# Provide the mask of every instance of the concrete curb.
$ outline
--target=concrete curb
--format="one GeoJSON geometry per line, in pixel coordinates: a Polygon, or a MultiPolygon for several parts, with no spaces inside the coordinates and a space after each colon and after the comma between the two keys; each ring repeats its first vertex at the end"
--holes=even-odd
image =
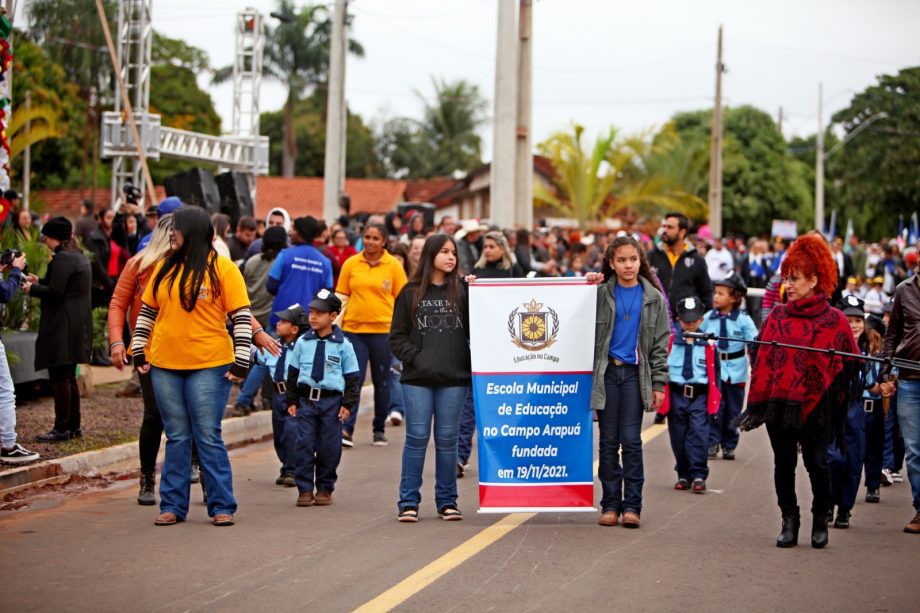
{"type": "MultiPolygon", "coordinates": [[[[138,464],[138,447],[136,441],[107,448],[86,452],[45,461],[4,471],[0,475],[0,494],[36,482],[72,474],[101,473],[136,469],[138,464]]],[[[224,419],[222,423],[223,440],[228,448],[234,448],[261,441],[271,437],[272,431],[271,411],[259,411],[248,416],[224,419]]],[[[158,460],[162,461],[165,445],[161,444],[160,454],[158,460]]]]}

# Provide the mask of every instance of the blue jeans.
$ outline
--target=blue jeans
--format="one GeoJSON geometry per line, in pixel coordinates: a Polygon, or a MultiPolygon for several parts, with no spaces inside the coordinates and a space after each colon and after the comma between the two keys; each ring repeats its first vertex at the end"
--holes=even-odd
{"type": "Polygon", "coordinates": [[[402,371],[402,363],[394,356],[392,356],[388,382],[390,398],[389,403],[388,414],[395,411],[401,415],[405,414],[404,402],[400,379],[402,371]]]}
{"type": "Polygon", "coordinates": [[[733,425],[735,420],[740,416],[743,403],[745,389],[744,385],[722,383],[722,398],[718,412],[708,417],[710,426],[708,441],[708,447],[720,446],[725,450],[733,450],[737,447],[739,439],[739,432],[733,425]]]}
{"type": "Polygon", "coordinates": [[[273,396],[272,403],[272,427],[274,448],[281,464],[280,475],[294,474],[294,448],[297,433],[295,419],[288,414],[284,395],[276,392],[273,396]]]}
{"type": "MultiPolygon", "coordinates": [[[[364,386],[368,363],[371,365],[371,374],[374,390],[374,408],[373,431],[383,433],[390,403],[389,376],[391,364],[391,351],[389,345],[389,334],[363,334],[346,332],[346,336],[351,342],[355,351],[359,367],[360,385],[364,386]]],[[[353,434],[360,404],[356,403],[349,417],[341,428],[353,434]]]]}
{"type": "Polygon", "coordinates": [[[899,424],[898,416],[897,401],[897,392],[891,397],[889,409],[885,421],[885,442],[883,462],[883,466],[893,472],[900,472],[902,468],[904,459],[904,446],[899,424]]]}
{"type": "Polygon", "coordinates": [[[343,402],[340,394],[311,401],[300,397],[293,425],[296,429],[294,449],[294,476],[300,493],[315,491],[333,493],[337,479],[337,468],[341,459],[342,449],[341,426],[337,415],[343,402]]]}
{"type": "Polygon", "coordinates": [[[691,399],[670,391],[670,407],[667,418],[669,437],[676,464],[675,469],[679,478],[692,480],[699,478],[705,480],[709,475],[707,441],[709,439],[710,417],[707,412],[707,395],[701,395],[691,399]]]}
{"type": "Polygon", "coordinates": [[[853,508],[858,491],[866,453],[866,416],[861,398],[850,404],[847,410],[845,430],[845,445],[841,446],[840,441],[833,440],[828,449],[828,463],[830,471],[830,504],[837,507],[842,511],[849,511],[853,508]]]}
{"type": "Polygon", "coordinates": [[[3,343],[0,340],[0,442],[4,448],[8,449],[14,446],[17,440],[16,427],[16,411],[15,390],[3,343]]]}
{"type": "Polygon", "coordinates": [[[191,451],[193,439],[197,448],[204,479],[207,484],[208,498],[207,504],[209,516],[236,513],[237,504],[233,494],[232,473],[228,455],[221,436],[221,421],[232,383],[225,378],[229,365],[199,370],[170,370],[152,367],[151,376],[167,439],[160,487],[161,511],[173,513],[180,519],[185,519],[189,506],[191,451]]]}
{"type": "Polygon", "coordinates": [[[898,418],[904,443],[908,480],[911,486],[914,509],[920,513],[920,380],[900,380],[898,391],[898,418]]]}
{"type": "Polygon", "coordinates": [[[868,489],[878,489],[881,485],[881,473],[883,466],[883,460],[885,441],[885,433],[886,417],[883,410],[881,399],[876,399],[872,411],[865,414],[865,430],[866,442],[865,465],[865,484],[868,489]]]}
{"type": "Polygon", "coordinates": [[[468,390],[465,403],[461,417],[459,427],[458,450],[458,462],[464,465],[468,463],[471,454],[472,446],[472,442],[476,429],[476,424],[473,391],[471,386],[468,390]]]}
{"type": "Polygon", "coordinates": [[[642,509],[642,490],[644,482],[644,471],[642,451],[641,430],[643,411],[640,390],[638,365],[617,366],[611,363],[607,367],[604,377],[606,400],[604,409],[597,411],[599,431],[599,458],[598,477],[602,487],[601,512],[614,511],[620,513],[630,511],[640,514],[642,509]],[[622,448],[622,468],[620,462],[620,452],[622,448]]]}
{"type": "Polygon", "coordinates": [[[267,366],[263,364],[254,364],[248,374],[241,387],[240,392],[236,400],[236,404],[251,407],[254,398],[261,388],[265,377],[269,376],[269,370],[267,366]]]}
{"type": "Polygon", "coordinates": [[[398,507],[400,511],[413,507],[417,508],[421,501],[421,490],[425,456],[432,430],[432,421],[434,427],[436,472],[435,503],[439,511],[449,505],[456,505],[457,497],[456,474],[458,429],[460,417],[469,386],[443,387],[426,387],[402,384],[406,410],[406,436],[403,453],[398,507]]]}

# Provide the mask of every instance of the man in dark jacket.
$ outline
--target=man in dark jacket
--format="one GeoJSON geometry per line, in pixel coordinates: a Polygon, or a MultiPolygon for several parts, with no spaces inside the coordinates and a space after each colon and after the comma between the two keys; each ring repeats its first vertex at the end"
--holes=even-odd
{"type": "Polygon", "coordinates": [[[113,224],[115,213],[110,209],[105,209],[98,214],[98,226],[88,233],[84,246],[92,253],[92,308],[107,306],[110,300],[114,288],[114,284],[109,274],[109,263],[112,252],[111,241],[113,224]]]}
{"type": "Polygon", "coordinates": [[[707,310],[712,308],[713,287],[708,272],[706,261],[686,239],[689,232],[689,219],[681,213],[668,213],[661,225],[661,240],[664,248],[654,248],[648,253],[649,264],[654,268],[667,294],[671,307],[671,313],[676,313],[676,305],[681,299],[691,296],[699,297],[707,310]]]}
{"type": "MultiPolygon", "coordinates": [[[[903,527],[906,533],[920,534],[920,371],[903,368],[899,370],[897,385],[897,416],[904,444],[908,478],[911,488],[915,516],[903,527]]],[[[917,273],[896,287],[889,323],[883,345],[883,356],[920,361],[920,266],[917,273]]],[[[887,364],[883,369],[883,375],[891,368],[887,364]]],[[[886,382],[882,385],[892,385],[886,382]]]]}

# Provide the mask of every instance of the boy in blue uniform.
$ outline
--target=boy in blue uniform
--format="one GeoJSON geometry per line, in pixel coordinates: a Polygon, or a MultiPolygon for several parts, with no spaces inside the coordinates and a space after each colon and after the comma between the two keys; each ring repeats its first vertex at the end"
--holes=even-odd
{"type": "Polygon", "coordinates": [[[739,275],[732,271],[725,278],[714,283],[713,309],[705,317],[701,330],[734,340],[719,339],[715,345],[718,350],[722,385],[721,389],[722,395],[718,412],[711,416],[708,446],[708,455],[710,459],[717,457],[720,446],[724,460],[734,460],[740,432],[732,425],[740,415],[743,403],[745,387],[748,377],[748,360],[744,340],[754,340],[757,335],[757,328],[750,316],[742,311],[740,307],[747,293],[746,285],[739,275]]]}
{"type": "Polygon", "coordinates": [[[341,329],[333,324],[341,309],[341,302],[331,289],[320,289],[310,303],[309,324],[311,329],[298,339],[289,357],[286,387],[286,402],[289,414],[296,418],[296,439],[294,451],[294,476],[299,492],[297,506],[330,505],[337,477],[336,471],[342,454],[341,426],[357,403],[360,392],[360,382],[358,362],[351,342],[346,339],[341,329]]]}
{"type": "Polygon", "coordinates": [[[293,446],[295,442],[296,426],[288,413],[285,398],[288,357],[296,341],[302,333],[309,329],[309,321],[307,312],[301,305],[295,304],[282,311],[273,314],[277,319],[276,330],[281,346],[281,354],[277,357],[266,351],[255,351],[252,363],[265,366],[272,377],[273,388],[272,403],[272,427],[275,451],[281,463],[280,474],[276,480],[275,484],[290,487],[295,486],[293,456],[293,446]]]}
{"type": "MultiPolygon", "coordinates": [[[[669,371],[670,409],[667,415],[669,437],[676,462],[677,480],[675,490],[692,490],[699,494],[705,493],[708,474],[707,444],[709,435],[710,391],[710,381],[718,382],[718,374],[714,369],[714,349],[700,339],[685,339],[683,334],[676,334],[668,360],[669,371]]],[[[699,298],[687,297],[677,302],[677,315],[683,332],[696,332],[703,323],[704,306],[699,298]]]]}

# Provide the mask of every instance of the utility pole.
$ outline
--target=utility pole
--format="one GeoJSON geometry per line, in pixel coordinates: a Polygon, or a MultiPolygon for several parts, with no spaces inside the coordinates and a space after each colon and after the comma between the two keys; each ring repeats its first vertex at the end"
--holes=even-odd
{"type": "Polygon", "coordinates": [[[517,77],[518,63],[517,59],[518,35],[516,25],[515,0],[498,0],[498,16],[493,138],[493,150],[490,183],[490,204],[489,217],[494,224],[507,228],[514,227],[516,219],[515,176],[517,139],[516,135],[518,98],[517,93],[517,77]]]}
{"type": "Polygon", "coordinates": [[[533,0],[520,0],[519,15],[518,69],[517,80],[517,112],[515,182],[515,225],[529,229],[533,227],[533,173],[532,140],[532,21],[533,0]]]}
{"type": "MultiPolygon", "coordinates": [[[[24,126],[26,143],[27,143],[24,151],[23,170],[23,188],[22,205],[25,210],[30,210],[30,189],[31,167],[31,147],[30,143],[31,129],[31,119],[29,118],[24,126]]],[[[26,91],[25,96],[25,109],[28,118],[31,110],[31,91],[26,91]]]]}
{"type": "Polygon", "coordinates": [[[327,107],[326,140],[324,166],[324,184],[323,219],[331,221],[340,216],[340,203],[344,181],[344,161],[345,138],[344,128],[345,44],[346,36],[345,31],[347,0],[335,0],[330,56],[329,83],[327,107]]]}
{"type": "Polygon", "coordinates": [[[824,162],[825,158],[824,151],[823,95],[823,83],[818,83],[818,129],[816,137],[815,204],[815,228],[820,232],[824,233],[824,162]]]}
{"type": "Polygon", "coordinates": [[[721,82],[724,69],[722,49],[722,26],[720,25],[718,34],[715,95],[711,129],[711,146],[709,188],[709,226],[714,237],[722,237],[722,133],[721,82]]]}
{"type": "Polygon", "coordinates": [[[780,134],[784,133],[783,132],[783,123],[784,115],[782,106],[780,106],[778,112],[777,123],[777,127],[780,134]]]}

